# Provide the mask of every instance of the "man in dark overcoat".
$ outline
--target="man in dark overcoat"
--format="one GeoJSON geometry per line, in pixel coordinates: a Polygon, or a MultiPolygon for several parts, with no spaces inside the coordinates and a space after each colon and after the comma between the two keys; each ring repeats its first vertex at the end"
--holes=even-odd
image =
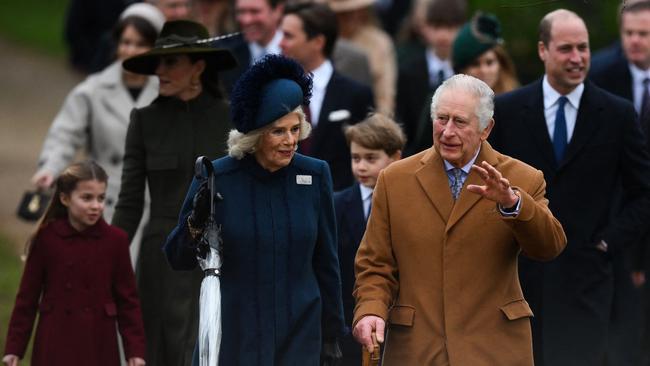
{"type": "MultiPolygon", "coordinates": [[[[600,87],[633,103],[638,116],[640,125],[646,136],[646,148],[650,146],[650,98],[648,82],[643,80],[650,78],[650,1],[643,0],[628,3],[622,3],[618,14],[619,20],[620,41],[594,54],[588,78],[600,87]]],[[[613,257],[614,267],[615,289],[609,340],[608,361],[611,365],[635,366],[640,364],[641,352],[645,353],[647,359],[650,363],[650,340],[646,336],[645,346],[641,346],[641,336],[643,329],[643,305],[641,299],[646,281],[646,276],[650,263],[649,238],[647,234],[636,243],[613,257]]],[[[650,287],[646,286],[645,292],[650,295],[650,287]]],[[[647,318],[645,328],[650,329],[647,318]]]]}
{"type": "Polygon", "coordinates": [[[633,106],[627,101],[608,93],[585,80],[590,64],[588,32],[583,20],[575,13],[561,9],[545,15],[540,24],[538,53],[546,69],[542,79],[496,99],[495,127],[490,137],[495,148],[542,170],[547,181],[548,205],[564,227],[568,240],[567,249],[552,263],[539,263],[520,258],[520,276],[525,294],[536,316],[532,320],[535,364],[540,366],[589,365],[602,364],[607,344],[608,330],[613,295],[612,254],[632,243],[644,232],[650,217],[650,162],[641,132],[636,123],[633,106]],[[622,210],[615,193],[621,185],[626,193],[622,210]]]}
{"type": "Polygon", "coordinates": [[[354,124],[365,118],[375,105],[371,88],[345,76],[334,69],[331,59],[338,36],[338,30],[335,13],[325,4],[308,3],[288,6],[281,23],[283,38],[280,44],[283,54],[296,60],[305,70],[313,75],[313,86],[308,119],[312,126],[312,133],[308,139],[300,143],[299,151],[306,155],[327,161],[330,167],[335,191],[348,187],[354,182],[350,168],[350,153],[343,132],[343,125],[354,124]]]}

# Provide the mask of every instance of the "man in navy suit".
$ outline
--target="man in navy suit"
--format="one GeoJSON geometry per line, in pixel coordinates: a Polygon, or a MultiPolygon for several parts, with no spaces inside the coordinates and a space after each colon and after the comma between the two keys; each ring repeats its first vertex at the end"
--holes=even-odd
{"type": "Polygon", "coordinates": [[[611,46],[594,54],[591,69],[589,73],[589,78],[601,87],[634,103],[636,110],[640,112],[642,101],[643,81],[646,77],[650,77],[650,1],[643,0],[621,5],[619,18],[621,42],[617,42],[611,46]]]}
{"type": "Polygon", "coordinates": [[[344,124],[353,124],[363,119],[374,106],[372,92],[370,88],[342,75],[335,71],[330,58],[335,45],[338,33],[336,14],[325,4],[309,3],[288,6],[281,23],[281,29],[284,35],[280,44],[283,54],[297,60],[305,70],[313,75],[313,85],[311,102],[308,109],[308,120],[313,126],[311,137],[300,144],[299,151],[304,154],[328,161],[331,170],[334,190],[339,190],[352,184],[353,180],[349,167],[350,155],[342,130],[344,124]]]}
{"type": "MultiPolygon", "coordinates": [[[[633,103],[642,129],[646,135],[646,146],[650,148],[650,73],[650,1],[642,0],[622,4],[619,11],[620,37],[621,41],[595,54],[593,58],[589,78],[600,87],[633,103]]],[[[637,245],[614,257],[615,292],[608,355],[611,364],[625,366],[635,366],[641,364],[639,351],[644,350],[646,360],[642,365],[650,365],[650,351],[647,343],[642,347],[641,340],[643,313],[641,299],[647,269],[650,237],[646,236],[638,241],[637,245]]]]}
{"type": "MultiPolygon", "coordinates": [[[[366,228],[366,223],[371,209],[372,193],[380,172],[393,162],[399,160],[406,141],[406,137],[400,126],[389,118],[379,114],[374,114],[358,124],[350,126],[345,129],[345,137],[350,147],[352,172],[357,182],[334,195],[337,224],[339,259],[341,273],[343,302],[346,327],[351,328],[355,303],[352,294],[355,280],[354,263],[356,253],[366,228]]],[[[356,342],[350,332],[341,342],[343,357],[342,366],[358,366],[361,361],[361,345],[356,342]]]]}
{"type": "Polygon", "coordinates": [[[466,20],[467,4],[466,0],[437,0],[428,2],[425,8],[426,12],[423,23],[417,27],[424,43],[408,47],[403,47],[400,53],[396,98],[396,112],[397,120],[403,125],[407,135],[409,145],[417,141],[419,127],[418,122],[422,119],[421,115],[430,103],[430,99],[432,94],[442,82],[454,74],[451,62],[451,51],[454,39],[460,28],[466,20]]]}
{"type": "MultiPolygon", "coordinates": [[[[267,54],[281,54],[279,44],[283,34],[279,28],[285,6],[285,0],[235,0],[235,6],[236,18],[242,34],[219,41],[217,46],[228,48],[239,62],[237,67],[221,74],[223,86],[226,93],[229,94],[238,78],[255,62],[267,54]]],[[[333,58],[336,63],[336,69],[345,75],[369,86],[371,81],[369,66],[367,58],[363,51],[349,42],[337,42],[333,52],[333,58]]]]}
{"type": "Polygon", "coordinates": [[[525,294],[535,314],[532,323],[535,364],[539,366],[574,366],[603,364],[606,349],[613,294],[612,254],[634,243],[645,232],[650,216],[650,161],[632,104],[605,91],[585,80],[590,64],[590,54],[587,27],[576,13],[561,9],[546,15],[540,23],[538,53],[545,66],[545,76],[538,81],[495,99],[495,126],[490,137],[495,149],[542,170],[546,179],[549,207],[561,223],[567,235],[568,243],[564,252],[554,261],[545,264],[520,258],[520,277],[525,294]],[[622,187],[625,194],[622,204],[616,192],[622,187]]]}

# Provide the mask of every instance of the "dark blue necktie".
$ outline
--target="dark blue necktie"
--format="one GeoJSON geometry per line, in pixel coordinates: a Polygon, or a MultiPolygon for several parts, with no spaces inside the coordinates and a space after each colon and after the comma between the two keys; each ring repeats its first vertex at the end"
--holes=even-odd
{"type": "Polygon", "coordinates": [[[438,85],[441,85],[445,80],[445,73],[443,69],[440,69],[438,72],[438,81],[437,79],[438,85]]]}
{"type": "Polygon", "coordinates": [[[564,156],[567,144],[567,130],[565,114],[564,107],[568,100],[566,96],[561,96],[558,100],[558,108],[556,114],[555,123],[555,127],[553,135],[553,146],[557,163],[561,162],[564,156]]]}
{"type": "Polygon", "coordinates": [[[442,84],[445,80],[445,73],[443,69],[441,69],[443,68],[439,69],[437,73],[433,74],[436,76],[430,75],[430,84],[434,90],[442,84]]]}
{"type": "Polygon", "coordinates": [[[641,126],[643,130],[646,134],[650,133],[650,94],[649,90],[650,84],[650,79],[646,77],[643,81],[643,88],[641,109],[639,115],[639,121],[641,126]]]}

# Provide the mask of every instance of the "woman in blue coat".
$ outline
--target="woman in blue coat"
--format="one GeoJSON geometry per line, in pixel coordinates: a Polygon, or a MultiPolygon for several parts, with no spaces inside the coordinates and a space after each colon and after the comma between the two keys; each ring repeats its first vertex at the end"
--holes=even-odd
{"type": "MultiPolygon", "coordinates": [[[[221,197],[215,205],[215,220],[221,226],[223,265],[221,269],[222,321],[223,334],[219,359],[221,365],[306,365],[333,364],[340,355],[337,340],[343,333],[341,286],[336,245],[335,215],[332,196],[332,185],[328,163],[295,153],[298,141],[306,138],[311,130],[300,105],[308,104],[311,91],[311,80],[297,63],[282,56],[270,55],[254,65],[240,78],[233,91],[231,101],[231,114],[236,130],[231,131],[228,142],[228,156],[214,161],[215,186],[221,197]]],[[[196,267],[196,240],[200,237],[209,213],[209,196],[205,185],[195,180],[191,185],[181,212],[178,225],[169,236],[164,249],[172,268],[179,270],[189,270],[196,267]]]]}

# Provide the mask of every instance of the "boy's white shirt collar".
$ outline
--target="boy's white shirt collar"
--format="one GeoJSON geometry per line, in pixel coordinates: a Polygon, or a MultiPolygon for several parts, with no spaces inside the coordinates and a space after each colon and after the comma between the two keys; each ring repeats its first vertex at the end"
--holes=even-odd
{"type": "Polygon", "coordinates": [[[370,188],[362,184],[359,184],[360,189],[361,193],[361,197],[363,201],[365,201],[370,197],[371,197],[374,190],[374,188],[370,188]]]}
{"type": "Polygon", "coordinates": [[[361,184],[359,184],[361,193],[362,202],[364,217],[367,219],[369,215],[370,211],[371,204],[372,198],[372,194],[374,190],[373,188],[370,188],[361,184]]]}

